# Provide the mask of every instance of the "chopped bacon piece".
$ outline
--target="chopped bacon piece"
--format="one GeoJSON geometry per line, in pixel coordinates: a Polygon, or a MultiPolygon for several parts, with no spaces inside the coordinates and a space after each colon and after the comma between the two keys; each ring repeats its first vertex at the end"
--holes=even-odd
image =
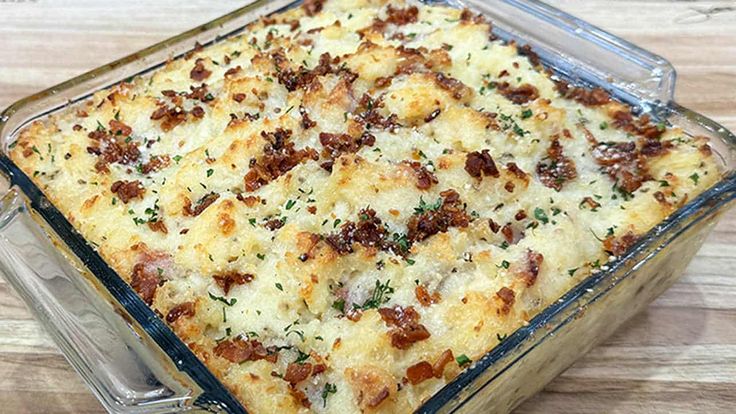
{"type": "Polygon", "coordinates": [[[166,321],[171,324],[183,316],[187,317],[191,317],[195,315],[195,306],[194,302],[184,302],[184,303],[177,305],[171,309],[168,313],[166,317],[166,321]]]}
{"type": "Polygon", "coordinates": [[[414,172],[417,179],[416,187],[421,190],[425,190],[429,189],[433,185],[438,183],[437,177],[424,166],[421,163],[413,161],[403,161],[403,163],[411,168],[414,172]]]}
{"type": "Polygon", "coordinates": [[[109,121],[110,132],[112,135],[126,137],[132,135],[132,128],[124,123],[114,119],[109,121]]]}
{"type": "Polygon", "coordinates": [[[323,154],[333,162],[343,154],[350,153],[356,153],[362,146],[373,146],[375,142],[375,137],[371,134],[364,132],[360,137],[355,138],[347,134],[335,134],[322,132],[319,136],[320,142],[324,148],[323,154]]]}
{"type": "Polygon", "coordinates": [[[255,361],[269,358],[269,351],[257,340],[249,340],[247,341],[241,338],[236,338],[234,339],[221,341],[214,349],[214,354],[234,363],[240,363],[246,361],[255,361]]]}
{"type": "Polygon", "coordinates": [[[650,178],[646,168],[646,163],[637,148],[635,142],[605,142],[599,143],[593,140],[593,145],[592,154],[595,160],[612,179],[617,181],[619,186],[627,192],[631,193],[638,189],[642,183],[650,178]]]}
{"type": "Polygon", "coordinates": [[[498,231],[501,229],[501,226],[492,219],[489,219],[489,227],[494,234],[499,232],[498,231]]]}
{"type": "Polygon", "coordinates": [[[443,200],[439,209],[427,211],[421,214],[412,216],[407,224],[408,230],[408,239],[413,242],[424,240],[438,233],[445,232],[451,227],[457,227],[464,228],[468,226],[470,218],[465,211],[464,204],[460,201],[459,194],[455,191],[450,189],[439,193],[443,200]]]}
{"type": "Polygon", "coordinates": [[[412,306],[404,308],[398,305],[392,308],[380,308],[378,311],[385,324],[392,328],[389,332],[392,346],[398,349],[407,349],[417,342],[428,339],[430,335],[425,326],[419,323],[420,316],[412,306]]]}
{"type": "Polygon", "coordinates": [[[387,17],[386,22],[400,26],[416,22],[418,17],[419,9],[415,6],[411,6],[405,9],[395,8],[389,5],[387,9],[387,17]]]}
{"type": "Polygon", "coordinates": [[[89,133],[88,137],[94,141],[92,145],[86,148],[88,153],[99,156],[95,167],[98,172],[109,172],[108,165],[114,163],[129,165],[134,163],[140,158],[140,152],[136,144],[124,135],[124,133],[130,134],[133,131],[126,125],[111,119],[110,123],[111,128],[115,128],[116,135],[112,135],[112,131],[107,131],[98,129],[89,133]]]}
{"type": "Polygon", "coordinates": [[[242,70],[242,68],[239,64],[238,66],[228,69],[224,74],[225,77],[229,77],[238,73],[242,70]]]}
{"type": "Polygon", "coordinates": [[[629,231],[623,235],[619,237],[609,236],[605,239],[603,243],[605,250],[611,253],[616,256],[620,256],[625,254],[639,239],[633,232],[629,231]]]}
{"type": "Polygon", "coordinates": [[[152,231],[156,232],[160,232],[164,234],[168,234],[168,230],[167,227],[164,222],[160,219],[156,219],[155,221],[150,221],[148,222],[148,226],[152,231]]]}
{"type": "Polygon", "coordinates": [[[433,374],[435,378],[439,378],[443,375],[446,365],[451,362],[455,359],[453,353],[450,349],[446,349],[435,362],[432,366],[433,374]]]}
{"type": "Polygon", "coordinates": [[[187,199],[185,203],[183,211],[184,215],[189,216],[195,217],[199,215],[207,208],[217,200],[221,195],[214,193],[209,193],[197,202],[196,206],[193,207],[191,200],[187,199]]]}
{"type": "Polygon", "coordinates": [[[317,14],[322,11],[325,0],[305,0],[301,6],[304,10],[307,16],[313,16],[317,14]]]}
{"type": "Polygon", "coordinates": [[[143,184],[138,180],[132,181],[128,181],[118,180],[113,183],[111,187],[111,192],[116,193],[123,203],[127,203],[131,200],[135,198],[142,199],[145,192],[145,188],[141,185],[143,184]]]}
{"type": "Polygon", "coordinates": [[[133,289],[139,294],[146,304],[151,305],[157,288],[161,281],[160,275],[156,272],[152,271],[144,262],[134,265],[130,284],[133,289]]]}
{"type": "Polygon", "coordinates": [[[219,287],[222,288],[225,295],[228,295],[232,286],[235,285],[243,285],[252,281],[256,277],[252,274],[246,273],[242,273],[235,271],[231,271],[225,273],[213,275],[213,278],[219,287]]]}
{"type": "Polygon", "coordinates": [[[440,114],[441,113],[441,109],[438,108],[432,112],[424,118],[425,123],[428,123],[432,121],[437,118],[440,114]]]}
{"type": "Polygon", "coordinates": [[[529,249],[528,249],[523,263],[517,271],[518,276],[522,278],[528,288],[534,285],[538,277],[541,265],[544,259],[542,254],[529,249]]]}
{"type": "Polygon", "coordinates": [[[465,165],[465,171],[471,176],[478,179],[482,179],[483,176],[491,176],[497,178],[501,175],[500,174],[490,154],[489,150],[485,149],[480,152],[475,151],[467,154],[465,165]]]}
{"type": "Polygon", "coordinates": [[[168,132],[180,124],[186,121],[187,112],[179,106],[170,107],[166,105],[161,105],[151,114],[150,119],[153,120],[162,120],[161,124],[161,128],[164,132],[168,132]]]}
{"type": "Polygon", "coordinates": [[[537,164],[537,173],[542,184],[557,191],[561,190],[564,183],[577,177],[577,172],[575,162],[571,159],[563,155],[563,150],[558,138],[555,137],[547,151],[547,157],[537,164]]]}
{"type": "Polygon", "coordinates": [[[300,106],[299,111],[302,119],[301,120],[301,124],[302,128],[306,130],[311,128],[317,125],[317,123],[310,118],[309,115],[306,110],[303,106],[300,106]]]}
{"type": "Polygon", "coordinates": [[[357,114],[355,120],[364,125],[368,129],[376,127],[391,131],[400,125],[396,122],[398,118],[396,114],[392,114],[387,117],[383,117],[377,110],[385,105],[380,98],[376,99],[367,94],[364,94],[359,101],[358,107],[355,112],[357,114]]]}
{"type": "Polygon", "coordinates": [[[609,103],[611,100],[610,94],[602,88],[593,88],[593,89],[582,87],[574,87],[565,82],[556,82],[555,87],[562,96],[564,98],[574,100],[586,106],[600,106],[609,103]]]}
{"type": "Polygon", "coordinates": [[[285,222],[284,220],[277,218],[267,221],[264,225],[264,227],[271,231],[274,231],[279,229],[284,226],[285,222]]]}
{"type": "Polygon", "coordinates": [[[325,238],[326,243],[342,256],[353,252],[353,243],[357,243],[367,248],[372,248],[387,249],[390,247],[385,243],[388,233],[380,218],[376,217],[376,212],[372,209],[362,209],[359,215],[360,219],[357,223],[349,221],[342,225],[339,233],[330,235],[325,238]]]}
{"type": "Polygon", "coordinates": [[[533,85],[525,83],[517,87],[513,87],[507,82],[501,82],[496,85],[496,88],[499,93],[511,101],[515,104],[520,105],[536,100],[539,96],[538,89],[533,85]]]}
{"type": "Polygon", "coordinates": [[[472,92],[469,87],[459,80],[448,76],[440,72],[433,73],[433,78],[435,82],[440,88],[445,90],[451,93],[453,98],[457,100],[460,100],[467,96],[472,92]]]}
{"type": "Polygon", "coordinates": [[[206,79],[210,76],[212,72],[206,69],[204,65],[204,59],[199,58],[195,61],[195,65],[190,74],[190,78],[196,81],[200,82],[206,79]]]}
{"type": "Polygon", "coordinates": [[[515,292],[511,289],[506,287],[502,287],[499,291],[496,292],[496,296],[503,302],[502,307],[498,311],[500,314],[505,315],[509,313],[515,302],[515,292]]]}
{"type": "Polygon", "coordinates": [[[422,361],[407,368],[406,372],[406,376],[408,380],[412,385],[416,385],[426,380],[431,379],[434,375],[433,368],[430,362],[422,361]]]}
{"type": "Polygon", "coordinates": [[[647,115],[643,115],[636,121],[630,110],[622,110],[614,113],[613,116],[614,121],[613,125],[631,134],[651,139],[659,139],[666,129],[656,125],[651,123],[651,118],[647,115]]]}
{"type": "Polygon", "coordinates": [[[141,165],[141,172],[144,174],[148,174],[152,172],[158,171],[169,166],[170,162],[170,157],[167,155],[157,155],[151,157],[147,163],[141,165]]]}
{"type": "Polygon", "coordinates": [[[293,385],[295,385],[302,381],[306,380],[311,375],[313,367],[311,363],[290,363],[287,367],[287,369],[283,379],[293,385]]]}
{"type": "Polygon", "coordinates": [[[422,306],[426,307],[439,302],[441,299],[439,292],[435,292],[430,294],[426,287],[422,285],[420,285],[415,288],[415,295],[418,301],[422,306]]]}
{"type": "Polygon", "coordinates": [[[320,57],[318,65],[310,70],[301,65],[296,71],[290,68],[286,68],[278,72],[278,81],[290,92],[300,89],[306,88],[314,82],[318,77],[330,74],[340,75],[347,83],[353,83],[358,76],[343,65],[339,65],[339,58],[333,59],[329,53],[323,53],[320,57]]]}
{"type": "Polygon", "coordinates": [[[277,127],[276,131],[268,133],[262,131],[261,136],[265,138],[267,142],[264,147],[264,154],[257,160],[251,163],[251,167],[244,178],[246,191],[251,192],[272,181],[289,171],[302,162],[309,159],[318,160],[318,153],[313,149],[307,148],[300,150],[296,150],[293,143],[288,141],[292,134],[292,130],[285,130],[277,127]]]}

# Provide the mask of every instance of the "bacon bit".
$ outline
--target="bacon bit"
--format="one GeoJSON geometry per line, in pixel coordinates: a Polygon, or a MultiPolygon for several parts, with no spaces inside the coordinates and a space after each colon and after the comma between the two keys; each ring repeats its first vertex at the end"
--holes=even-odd
{"type": "Polygon", "coordinates": [[[128,181],[118,180],[113,183],[111,187],[111,191],[117,194],[123,203],[127,203],[131,200],[135,198],[142,199],[145,192],[145,188],[144,188],[139,180],[132,181],[128,181]]]}
{"type": "Polygon", "coordinates": [[[293,386],[306,379],[311,375],[313,367],[311,363],[305,363],[301,364],[297,363],[288,364],[286,372],[283,379],[288,382],[293,386]]]}
{"type": "Polygon", "coordinates": [[[229,69],[224,73],[224,77],[229,77],[238,74],[240,71],[241,73],[242,68],[239,64],[238,66],[229,69]]]}
{"type": "Polygon", "coordinates": [[[172,308],[168,313],[166,317],[166,321],[170,324],[172,324],[182,316],[191,317],[195,315],[195,306],[194,302],[185,302],[172,308]]]}
{"type": "Polygon", "coordinates": [[[475,151],[467,154],[465,165],[465,171],[472,177],[481,180],[483,176],[490,176],[497,178],[501,176],[495,164],[489,150],[485,149],[480,152],[475,151]]]}
{"type": "Polygon", "coordinates": [[[505,183],[504,187],[507,192],[511,193],[513,192],[515,188],[515,184],[513,182],[509,181],[505,183]]]}
{"type": "Polygon", "coordinates": [[[600,106],[609,103],[611,100],[610,94],[602,88],[595,88],[591,89],[583,87],[573,87],[569,84],[565,82],[556,82],[555,87],[564,99],[571,99],[587,106],[600,106]]]}
{"type": "MultiPolygon", "coordinates": [[[[331,161],[333,162],[343,154],[350,153],[356,153],[362,146],[373,146],[375,142],[375,136],[369,133],[365,132],[358,138],[354,138],[347,134],[335,134],[322,132],[319,136],[320,142],[324,148],[323,155],[331,161]]],[[[331,171],[331,163],[328,171],[331,171]]]]}
{"type": "Polygon", "coordinates": [[[629,231],[621,237],[609,236],[604,240],[603,245],[605,250],[611,253],[616,256],[622,256],[637,242],[639,238],[631,231],[629,231]]]}
{"type": "Polygon", "coordinates": [[[505,97],[515,104],[520,105],[536,100],[539,96],[538,89],[534,86],[527,83],[521,85],[515,88],[511,86],[508,82],[501,82],[496,85],[496,90],[505,97]]]}
{"type": "Polygon", "coordinates": [[[651,178],[646,170],[646,165],[639,153],[634,142],[621,142],[599,143],[596,142],[592,152],[594,159],[611,178],[619,183],[621,188],[630,193],[635,191],[641,186],[643,182],[651,178]]]}
{"type": "Polygon", "coordinates": [[[407,368],[406,372],[406,376],[408,380],[412,385],[416,385],[421,383],[426,380],[430,379],[434,376],[433,369],[432,365],[426,361],[422,361],[407,368]]]}
{"type": "Polygon", "coordinates": [[[416,6],[412,6],[405,9],[395,8],[394,9],[390,4],[387,9],[387,17],[386,22],[400,26],[417,22],[419,10],[416,6]]]}
{"type": "Polygon", "coordinates": [[[170,157],[167,155],[157,155],[151,157],[148,162],[141,166],[141,172],[144,174],[148,174],[155,171],[158,171],[169,166],[170,164],[170,157]]]}
{"type": "Polygon", "coordinates": [[[126,137],[132,135],[132,128],[129,126],[119,121],[113,119],[109,121],[110,131],[113,135],[118,136],[126,137]]]}
{"type": "Polygon", "coordinates": [[[197,204],[193,209],[191,200],[187,199],[184,206],[183,211],[183,215],[188,216],[195,217],[199,215],[207,208],[217,200],[221,195],[214,193],[209,193],[197,202],[197,204]]]}
{"type": "Polygon", "coordinates": [[[461,12],[460,18],[461,22],[465,23],[469,23],[480,24],[486,23],[485,17],[481,14],[477,14],[473,13],[470,9],[466,8],[461,12]]]}
{"type": "Polygon", "coordinates": [[[311,17],[321,12],[323,8],[324,2],[326,0],[306,0],[302,3],[302,7],[307,15],[311,17]]]}
{"type": "Polygon", "coordinates": [[[150,117],[151,120],[163,120],[161,123],[161,128],[164,132],[168,132],[180,124],[186,121],[187,112],[185,111],[179,106],[170,107],[166,105],[162,105],[155,110],[150,117]]]}
{"type": "Polygon", "coordinates": [[[435,378],[441,378],[444,372],[446,365],[451,362],[455,359],[453,353],[450,349],[446,349],[435,362],[432,367],[433,374],[435,378]]]}
{"type": "Polygon", "coordinates": [[[196,106],[192,108],[191,113],[194,117],[200,119],[204,117],[205,116],[205,112],[203,108],[199,106],[196,106]]]}
{"type": "Polygon", "coordinates": [[[537,164],[537,173],[542,184],[557,191],[561,190],[564,183],[577,177],[577,173],[575,164],[573,160],[563,155],[563,149],[558,138],[555,137],[547,151],[547,157],[537,164]]]}
{"type": "Polygon", "coordinates": [[[433,185],[438,183],[437,177],[424,166],[421,163],[413,161],[403,161],[402,163],[410,167],[414,172],[417,179],[416,187],[421,190],[425,190],[429,189],[433,185]]]}
{"type": "Polygon", "coordinates": [[[404,350],[407,349],[417,342],[428,339],[430,335],[425,326],[419,323],[420,315],[416,312],[412,306],[404,308],[398,305],[392,308],[380,308],[378,311],[385,324],[392,328],[389,332],[391,339],[391,343],[393,347],[404,350]]]}
{"type": "Polygon", "coordinates": [[[251,340],[247,341],[240,338],[234,338],[236,339],[223,341],[213,348],[214,354],[234,363],[241,363],[245,361],[255,361],[263,359],[268,359],[269,353],[267,349],[257,340],[251,340]]]}
{"type": "Polygon", "coordinates": [[[261,202],[261,201],[260,197],[254,196],[244,196],[240,193],[236,195],[236,199],[243,202],[249,207],[253,207],[259,203],[261,202]]]}
{"type": "Polygon", "coordinates": [[[239,103],[240,103],[246,99],[246,94],[244,93],[238,93],[233,95],[233,100],[239,103]]]}
{"type": "Polygon", "coordinates": [[[264,227],[269,230],[272,231],[278,230],[284,226],[285,222],[281,219],[275,218],[277,219],[272,219],[268,221],[264,224],[264,227]]]}
{"type": "Polygon", "coordinates": [[[114,136],[105,131],[96,130],[89,133],[88,137],[94,141],[92,146],[87,147],[87,153],[99,156],[95,167],[98,172],[109,172],[108,164],[118,163],[125,165],[129,165],[134,163],[140,158],[140,152],[137,146],[132,141],[128,143],[122,133],[128,130],[123,128],[124,124],[120,125],[115,124],[111,121],[111,125],[115,125],[116,129],[120,134],[114,136]]]}
{"type": "Polygon", "coordinates": [[[518,271],[518,276],[522,278],[528,288],[534,285],[538,277],[540,268],[544,258],[542,254],[539,253],[532,250],[528,249],[526,255],[525,262],[523,265],[524,267],[518,271]]]}
{"type": "Polygon", "coordinates": [[[517,221],[521,221],[527,218],[527,213],[523,210],[519,210],[514,216],[517,221]]]}
{"type": "Polygon", "coordinates": [[[206,79],[210,76],[212,72],[206,69],[204,65],[204,58],[199,58],[195,61],[195,65],[190,74],[190,78],[196,81],[200,82],[206,79]]]}
{"type": "Polygon", "coordinates": [[[317,211],[317,207],[315,206],[309,206],[308,205],[307,210],[310,214],[315,215],[317,211]]]}
{"type": "Polygon", "coordinates": [[[85,118],[89,116],[87,112],[83,110],[77,110],[75,114],[77,117],[81,118],[85,118]]]}
{"type": "Polygon", "coordinates": [[[191,92],[186,95],[187,98],[202,101],[200,102],[206,103],[214,100],[214,97],[209,93],[208,89],[207,84],[204,83],[199,86],[195,87],[196,86],[190,86],[190,90],[191,92]]]}
{"type": "Polygon", "coordinates": [[[501,226],[492,219],[489,219],[489,226],[492,232],[495,234],[500,230],[501,226]]]}
{"type": "Polygon", "coordinates": [[[664,129],[660,129],[658,126],[651,123],[649,115],[644,115],[635,120],[633,115],[630,110],[622,110],[614,113],[613,116],[614,120],[613,125],[631,134],[641,136],[650,139],[659,139],[664,132],[664,129]]]}
{"type": "Polygon", "coordinates": [[[648,138],[644,138],[640,140],[641,144],[641,149],[640,151],[641,155],[648,157],[662,156],[668,152],[668,150],[674,146],[671,141],[666,141],[664,142],[657,139],[648,138]]]}
{"type": "Polygon", "coordinates": [[[353,252],[353,243],[357,243],[367,248],[389,249],[390,245],[386,243],[388,233],[381,220],[376,216],[376,212],[371,208],[360,210],[360,219],[357,224],[351,221],[349,221],[342,225],[339,233],[330,235],[325,238],[326,243],[334,250],[341,255],[345,255],[353,252]]]}
{"type": "Polygon", "coordinates": [[[340,75],[347,83],[353,83],[359,76],[347,68],[339,64],[339,58],[332,59],[329,53],[323,53],[320,57],[318,65],[314,68],[310,70],[301,65],[297,71],[289,68],[279,71],[278,76],[279,81],[290,93],[299,89],[305,89],[315,81],[318,77],[330,74],[340,75]]]}
{"type": "Polygon", "coordinates": [[[433,78],[435,82],[440,88],[445,90],[451,92],[453,99],[460,100],[469,95],[473,91],[463,83],[461,81],[443,74],[444,73],[438,72],[433,73],[433,78]]]}
{"type": "Polygon", "coordinates": [[[530,45],[526,44],[518,48],[518,54],[523,56],[527,56],[530,62],[533,66],[537,67],[541,66],[541,61],[537,53],[533,51],[530,45]]]}
{"type": "Polygon", "coordinates": [[[430,294],[425,286],[420,285],[415,288],[415,295],[418,301],[422,306],[426,307],[436,303],[439,303],[441,299],[439,292],[435,292],[430,294]]]}
{"type": "Polygon", "coordinates": [[[709,144],[704,144],[700,146],[699,145],[698,151],[704,156],[708,157],[712,155],[712,149],[709,144]]]}
{"type": "Polygon", "coordinates": [[[584,204],[588,205],[593,211],[602,206],[601,205],[601,204],[596,201],[591,197],[590,196],[585,196],[580,204],[581,206],[584,204]]]}
{"type": "Polygon", "coordinates": [[[508,315],[515,302],[515,292],[511,289],[506,287],[502,287],[499,291],[496,292],[496,296],[503,302],[502,308],[498,309],[498,313],[502,315],[508,315]]]}
{"type": "Polygon", "coordinates": [[[506,242],[509,244],[513,244],[514,240],[514,234],[513,229],[511,225],[511,223],[506,223],[501,230],[506,242]]]}
{"type": "Polygon", "coordinates": [[[164,234],[168,234],[168,230],[166,225],[165,224],[162,219],[158,219],[155,221],[149,221],[148,224],[149,229],[155,232],[160,232],[164,234]]]}
{"type": "Polygon", "coordinates": [[[83,127],[81,125],[77,124],[75,124],[72,128],[73,131],[79,131],[83,129],[83,127]]]}
{"type": "Polygon", "coordinates": [[[438,233],[445,232],[451,227],[455,227],[464,228],[468,226],[470,218],[465,212],[463,203],[460,201],[459,194],[454,190],[450,189],[439,193],[443,199],[442,204],[438,210],[434,211],[427,211],[419,215],[415,215],[411,217],[407,225],[408,229],[408,239],[413,242],[424,240],[438,233]]]}
{"type": "Polygon", "coordinates": [[[226,296],[228,295],[233,285],[243,285],[249,283],[253,281],[255,277],[253,274],[245,273],[240,273],[235,271],[231,271],[226,273],[213,275],[213,278],[218,286],[222,289],[226,296]]]}
{"type": "Polygon", "coordinates": [[[666,197],[664,193],[660,191],[656,191],[653,195],[656,201],[660,204],[664,206],[671,206],[671,203],[667,201],[666,197]]]}
{"type": "Polygon", "coordinates": [[[521,180],[525,180],[525,182],[527,178],[527,174],[514,162],[510,162],[506,164],[506,169],[510,172],[516,177],[521,180]]]}
{"type": "Polygon", "coordinates": [[[355,120],[367,127],[376,127],[392,131],[399,126],[397,121],[398,117],[394,113],[384,118],[377,110],[385,105],[384,104],[381,99],[373,99],[369,94],[364,94],[359,102],[358,107],[355,112],[357,115],[355,120]]]}
{"type": "Polygon", "coordinates": [[[299,110],[301,117],[301,124],[302,128],[306,130],[311,128],[317,125],[316,121],[311,120],[306,110],[303,106],[299,106],[299,110]]]}
{"type": "Polygon", "coordinates": [[[307,148],[300,150],[295,150],[293,142],[286,142],[292,136],[292,131],[278,128],[273,132],[267,133],[263,130],[260,135],[268,141],[264,146],[264,152],[260,159],[254,162],[252,160],[250,169],[244,178],[246,191],[251,192],[272,181],[289,171],[302,162],[309,159],[318,160],[318,155],[315,149],[307,148]]]}
{"type": "Polygon", "coordinates": [[[424,118],[425,123],[428,123],[432,121],[437,118],[440,114],[441,113],[441,109],[438,108],[432,112],[424,118]]]}
{"type": "Polygon", "coordinates": [[[139,294],[146,304],[151,305],[155,296],[156,289],[162,281],[161,280],[158,272],[153,272],[151,268],[144,263],[137,263],[133,268],[133,270],[130,284],[133,289],[139,294]]]}

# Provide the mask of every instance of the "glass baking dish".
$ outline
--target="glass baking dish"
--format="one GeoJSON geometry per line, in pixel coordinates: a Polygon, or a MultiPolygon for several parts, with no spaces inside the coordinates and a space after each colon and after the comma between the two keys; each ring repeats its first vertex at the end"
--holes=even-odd
{"type": "MultiPolygon", "coordinates": [[[[96,252],[7,156],[8,147],[27,124],[81,101],[97,91],[132,76],[143,75],[191,49],[197,41],[205,46],[241,32],[246,24],[259,17],[300,4],[293,0],[260,0],[213,21],[15,103],[0,115],[2,194],[0,201],[0,270],[37,317],[109,413],[213,412],[246,413],[243,407],[96,252]]],[[[559,77],[578,84],[602,87],[641,112],[683,128],[687,134],[708,136],[723,170],[723,179],[649,232],[630,251],[603,271],[591,275],[480,359],[416,410],[422,413],[477,412],[508,412],[537,391],[675,282],[716,223],[736,198],[736,137],[716,123],[674,102],[676,72],[666,60],[536,0],[425,0],[479,11],[491,18],[496,36],[532,46],[545,65],[559,77]]]]}

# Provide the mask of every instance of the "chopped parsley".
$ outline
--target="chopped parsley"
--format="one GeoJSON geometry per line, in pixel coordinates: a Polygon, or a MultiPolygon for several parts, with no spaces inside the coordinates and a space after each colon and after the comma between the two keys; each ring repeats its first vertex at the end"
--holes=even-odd
{"type": "Polygon", "coordinates": [[[362,305],[353,305],[354,308],[363,310],[372,309],[376,309],[390,300],[389,295],[394,293],[394,288],[390,286],[390,279],[383,283],[378,280],[376,280],[374,289],[370,298],[365,301],[362,305]]]}
{"type": "Polygon", "coordinates": [[[237,304],[237,298],[232,298],[228,301],[225,297],[213,295],[211,292],[208,292],[209,298],[215,301],[219,301],[223,303],[228,306],[233,306],[236,302],[237,304]]]}
{"type": "Polygon", "coordinates": [[[538,207],[534,209],[534,214],[535,218],[544,224],[546,224],[550,221],[548,217],[544,210],[538,207]]]}
{"type": "Polygon", "coordinates": [[[533,116],[533,111],[530,109],[525,109],[521,114],[521,118],[523,119],[527,119],[533,116]]]}
{"type": "Polygon", "coordinates": [[[419,206],[414,208],[414,215],[420,215],[430,211],[435,211],[439,210],[443,202],[442,198],[438,198],[434,203],[430,204],[426,203],[420,195],[419,206]]]}
{"type": "Polygon", "coordinates": [[[466,355],[464,354],[462,354],[456,357],[456,361],[459,366],[463,366],[471,363],[472,362],[470,358],[466,355]]]}
{"type": "Polygon", "coordinates": [[[212,169],[208,169],[206,172],[206,176],[209,177],[213,174],[214,170],[212,169]]]}
{"type": "Polygon", "coordinates": [[[509,269],[510,265],[509,261],[503,260],[500,265],[496,266],[499,268],[509,269]]]}
{"type": "Polygon", "coordinates": [[[338,391],[336,385],[328,382],[325,384],[323,389],[321,395],[323,402],[323,408],[326,407],[326,401],[330,394],[334,394],[338,391]]]}
{"type": "Polygon", "coordinates": [[[688,177],[693,181],[695,185],[697,185],[700,177],[699,176],[697,173],[694,173],[688,177]]]}
{"type": "Polygon", "coordinates": [[[283,291],[283,288],[282,284],[277,282],[276,284],[275,282],[275,286],[278,290],[283,291]]]}

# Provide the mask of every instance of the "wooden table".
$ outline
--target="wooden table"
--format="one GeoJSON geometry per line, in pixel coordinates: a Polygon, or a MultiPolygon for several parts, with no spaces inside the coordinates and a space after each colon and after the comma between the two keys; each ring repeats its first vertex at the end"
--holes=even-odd
{"type": "MultiPolygon", "coordinates": [[[[736,210],[725,217],[690,266],[684,279],[606,342],[586,356],[519,409],[518,413],[683,413],[687,412],[736,413],[736,222],[736,210]]],[[[204,0],[115,1],[87,0],[0,0],[0,108],[15,100],[158,41],[232,10],[246,1],[215,2],[204,0]]],[[[678,102],[717,120],[736,132],[736,1],[595,0],[578,1],[564,0],[551,3],[669,59],[679,71],[678,102]]],[[[0,411],[11,413],[97,413],[103,410],[9,286],[0,277],[0,411]]]]}

